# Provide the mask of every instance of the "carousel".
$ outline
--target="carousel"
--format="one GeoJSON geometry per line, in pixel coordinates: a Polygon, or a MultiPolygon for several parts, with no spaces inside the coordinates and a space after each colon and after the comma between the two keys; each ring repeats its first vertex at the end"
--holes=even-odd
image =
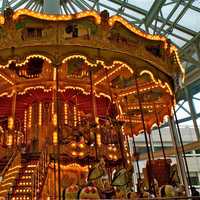
{"type": "Polygon", "coordinates": [[[9,7],[0,18],[0,153],[0,178],[0,196],[13,200],[36,199],[104,199],[145,197],[144,192],[159,197],[159,188],[179,182],[170,177],[171,170],[170,161],[163,150],[163,159],[154,160],[149,145],[152,127],[157,126],[160,134],[160,126],[166,116],[172,116],[175,103],[174,93],[180,87],[184,77],[184,71],[180,63],[176,47],[172,45],[168,39],[159,35],[149,35],[139,30],[119,16],[109,17],[107,10],[100,13],[92,11],[87,11],[71,15],[52,15],[37,13],[24,9],[14,12],[9,7]],[[134,137],[139,134],[144,134],[145,138],[148,157],[143,179],[141,176],[138,162],[140,158],[135,144],[134,137]],[[135,175],[138,183],[132,182],[135,175]],[[137,191],[133,189],[137,183],[137,191]],[[133,163],[137,164],[135,170],[133,163]]]}

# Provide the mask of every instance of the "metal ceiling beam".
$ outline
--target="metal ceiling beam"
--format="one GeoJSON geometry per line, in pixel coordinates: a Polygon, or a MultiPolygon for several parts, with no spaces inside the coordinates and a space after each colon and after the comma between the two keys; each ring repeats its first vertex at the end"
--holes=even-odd
{"type": "MultiPolygon", "coordinates": [[[[176,34],[172,32],[173,33],[169,33],[169,35],[173,36],[183,41],[187,42],[190,41],[185,38],[181,37],[181,36],[176,34]]],[[[150,28],[154,30],[159,33],[161,33],[161,31],[159,27],[156,27],[156,25],[152,25],[154,24],[150,25],[150,28]]],[[[168,32],[164,30],[162,31],[167,34],[168,32]]],[[[173,45],[178,46],[176,44],[173,45]]],[[[172,41],[171,41],[172,43],[174,42],[172,41]]]]}
{"type": "Polygon", "coordinates": [[[89,4],[84,0],[80,0],[80,2],[81,2],[86,6],[87,6],[88,9],[92,10],[92,8],[90,4],[89,4]]]}
{"type": "MultiPolygon", "coordinates": [[[[139,13],[140,14],[144,15],[145,16],[146,16],[148,12],[145,10],[141,8],[135,6],[129,3],[125,3],[127,4],[123,5],[127,8],[139,13]]],[[[195,36],[196,34],[196,32],[185,27],[177,24],[175,26],[176,29],[186,33],[192,36],[195,36]]],[[[162,23],[166,23],[166,25],[171,26],[173,25],[173,22],[165,19],[163,17],[159,16],[158,16],[157,20],[162,23]]],[[[120,5],[121,5],[121,0],[112,0],[112,2],[117,4],[120,5]]],[[[93,2],[96,0],[89,0],[93,2]]]]}
{"type": "Polygon", "coordinates": [[[92,11],[93,9],[94,11],[96,6],[98,8],[96,9],[99,13],[100,11],[99,2],[98,4],[99,0],[96,0],[93,5],[92,7],[92,11]]]}
{"type": "Polygon", "coordinates": [[[68,16],[69,12],[65,3],[63,3],[62,6],[65,13],[66,14],[67,14],[68,16]]]}
{"type": "Polygon", "coordinates": [[[75,5],[83,11],[88,10],[87,7],[86,7],[82,4],[81,4],[75,0],[71,0],[72,3],[73,1],[74,5],[75,5]]]}
{"type": "Polygon", "coordinates": [[[189,0],[189,2],[187,4],[176,18],[173,22],[171,26],[167,29],[172,30],[173,30],[173,29],[177,24],[183,16],[188,9],[191,4],[193,0],[189,0]]]}
{"type": "Polygon", "coordinates": [[[31,0],[26,4],[25,8],[27,8],[27,9],[31,7],[31,6],[34,2],[35,1],[31,0]]]}
{"type": "Polygon", "coordinates": [[[200,32],[199,32],[187,43],[179,50],[179,54],[182,55],[183,54],[183,50],[184,51],[190,46],[195,43],[195,42],[200,36],[200,32]]]}
{"type": "Polygon", "coordinates": [[[185,52],[182,56],[183,58],[181,59],[192,64],[198,67],[200,66],[200,62],[199,62],[196,60],[191,56],[186,53],[185,52]]]}
{"type": "Polygon", "coordinates": [[[74,13],[78,12],[77,11],[75,7],[70,0],[69,2],[68,2],[74,13]]]}
{"type": "Polygon", "coordinates": [[[168,20],[169,21],[172,16],[179,6],[181,1],[183,0],[178,0],[178,1],[169,14],[166,19],[166,22],[162,24],[162,26],[160,27],[161,31],[166,24],[168,20]]]}
{"type": "Polygon", "coordinates": [[[64,3],[63,6],[64,10],[66,13],[67,14],[72,14],[72,13],[68,6],[67,7],[67,3],[64,3]]]}
{"type": "Polygon", "coordinates": [[[3,14],[3,12],[9,5],[9,4],[8,0],[3,0],[2,5],[1,11],[3,14]]]}
{"type": "Polygon", "coordinates": [[[200,40],[198,38],[197,41],[195,44],[195,48],[197,53],[198,59],[200,62],[200,40]]]}
{"type": "Polygon", "coordinates": [[[158,15],[158,14],[160,11],[163,5],[165,4],[166,0],[161,0],[159,1],[154,1],[154,2],[147,14],[144,20],[144,23],[147,29],[150,25],[151,25],[155,18],[156,19],[158,15]]]}
{"type": "MultiPolygon", "coordinates": [[[[190,8],[195,11],[200,12],[200,9],[198,7],[191,5],[190,4],[190,8]]],[[[184,6],[187,4],[185,1],[181,0],[180,4],[184,6]]],[[[177,0],[174,0],[174,2],[177,2],[177,0]]],[[[193,1],[194,3],[194,0],[193,1]]]]}
{"type": "MultiPolygon", "coordinates": [[[[117,10],[119,9],[117,9],[110,7],[109,6],[102,3],[98,3],[98,4],[106,9],[111,10],[115,12],[119,11],[117,10]]],[[[133,16],[126,13],[123,13],[123,15],[133,20],[141,21],[142,22],[141,20],[133,16]]],[[[88,0],[91,2],[95,2],[95,0],[88,0]]]]}
{"type": "Polygon", "coordinates": [[[127,1],[128,0],[123,0],[123,1],[120,8],[119,8],[117,13],[116,14],[118,15],[123,12],[124,12],[125,8],[124,6],[127,1]]]}
{"type": "MultiPolygon", "coordinates": [[[[14,10],[18,8],[19,6],[20,8],[23,4],[27,3],[27,0],[22,0],[17,3],[12,7],[14,10]]],[[[11,3],[11,5],[12,5],[12,4],[11,3]]]]}

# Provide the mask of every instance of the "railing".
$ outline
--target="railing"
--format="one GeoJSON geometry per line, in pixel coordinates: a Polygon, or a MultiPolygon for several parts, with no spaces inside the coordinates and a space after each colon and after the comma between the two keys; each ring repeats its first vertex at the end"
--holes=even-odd
{"type": "Polygon", "coordinates": [[[3,178],[10,167],[12,165],[14,167],[13,165],[17,164],[21,165],[21,155],[20,151],[16,149],[15,151],[14,149],[14,151],[6,166],[4,168],[0,175],[0,177],[1,177],[3,178]]]}
{"type": "Polygon", "coordinates": [[[14,148],[14,152],[4,169],[0,175],[2,179],[0,183],[0,196],[3,195],[5,195],[4,196],[10,192],[15,182],[15,180],[19,174],[19,171],[21,167],[21,152],[19,150],[15,149],[14,148]]]}
{"type": "Polygon", "coordinates": [[[41,153],[39,160],[32,176],[32,199],[40,199],[40,195],[41,195],[44,184],[47,174],[49,162],[48,155],[48,147],[45,147],[41,153]]]}

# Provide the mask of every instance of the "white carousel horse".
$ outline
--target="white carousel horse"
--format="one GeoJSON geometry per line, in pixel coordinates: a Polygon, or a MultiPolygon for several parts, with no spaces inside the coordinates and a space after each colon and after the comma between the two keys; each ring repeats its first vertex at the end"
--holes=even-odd
{"type": "Polygon", "coordinates": [[[127,198],[127,195],[131,193],[132,196],[131,186],[132,182],[132,171],[130,168],[129,170],[124,168],[119,169],[121,170],[116,171],[112,180],[112,186],[118,187],[117,188],[116,197],[119,198],[127,198]]]}
{"type": "Polygon", "coordinates": [[[93,167],[89,170],[88,179],[89,182],[95,180],[99,179],[104,176],[106,175],[105,164],[104,160],[102,158],[99,163],[98,163],[93,167]]]}
{"type": "Polygon", "coordinates": [[[90,184],[91,182],[93,186],[96,187],[99,194],[101,198],[107,198],[114,195],[114,190],[112,186],[110,184],[109,180],[105,167],[105,162],[102,157],[99,163],[97,163],[94,167],[90,169],[88,176],[88,181],[90,184]]]}
{"type": "Polygon", "coordinates": [[[175,188],[171,185],[164,185],[160,187],[160,197],[170,197],[171,198],[176,196],[175,188]]]}

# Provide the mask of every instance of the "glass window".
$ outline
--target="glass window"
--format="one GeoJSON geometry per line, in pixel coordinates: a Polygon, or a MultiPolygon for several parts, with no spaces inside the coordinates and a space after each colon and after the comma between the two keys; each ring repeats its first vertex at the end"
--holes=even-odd
{"type": "Polygon", "coordinates": [[[198,174],[197,172],[190,172],[190,176],[192,184],[193,185],[199,185],[199,181],[198,174]]]}
{"type": "Polygon", "coordinates": [[[183,100],[179,102],[178,103],[176,106],[176,112],[178,120],[183,119],[187,117],[190,117],[190,111],[188,102],[184,102],[183,104],[183,100]]]}
{"type": "Polygon", "coordinates": [[[155,2],[152,0],[130,0],[127,2],[138,7],[145,10],[149,10],[153,4],[155,2]]]}
{"type": "Polygon", "coordinates": [[[194,31],[199,32],[200,28],[200,24],[199,22],[200,18],[200,14],[197,12],[191,9],[188,9],[178,23],[179,24],[185,27],[194,31]]]}
{"type": "Polygon", "coordinates": [[[170,35],[166,36],[171,40],[171,42],[177,45],[178,47],[182,47],[186,42],[174,36],[170,35]]]}
{"type": "Polygon", "coordinates": [[[200,1],[198,0],[195,1],[195,0],[194,1],[192,5],[200,9],[200,1]]]}
{"type": "Polygon", "coordinates": [[[196,150],[195,151],[196,154],[200,154],[200,149],[198,149],[196,150]]]}
{"type": "Polygon", "coordinates": [[[187,154],[193,154],[193,152],[191,151],[187,152],[185,153],[187,154]]]}

